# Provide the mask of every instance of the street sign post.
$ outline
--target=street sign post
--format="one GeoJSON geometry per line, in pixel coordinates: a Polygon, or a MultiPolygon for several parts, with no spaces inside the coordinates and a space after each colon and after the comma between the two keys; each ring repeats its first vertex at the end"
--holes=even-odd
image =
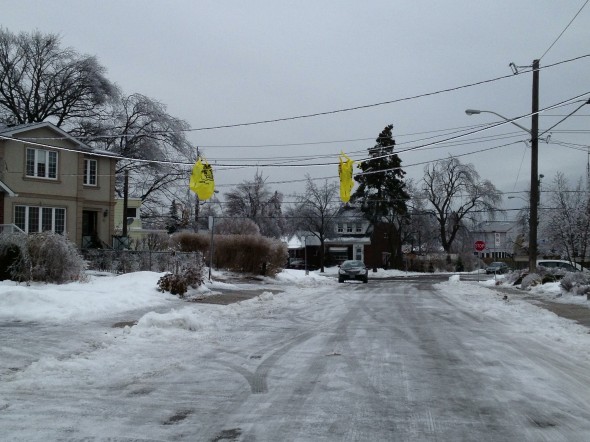
{"type": "MultiPolygon", "coordinates": [[[[485,242],[481,240],[478,240],[474,242],[474,248],[477,252],[481,252],[486,249],[486,244],[485,242]]],[[[479,281],[479,269],[478,271],[478,283],[479,281]]]]}

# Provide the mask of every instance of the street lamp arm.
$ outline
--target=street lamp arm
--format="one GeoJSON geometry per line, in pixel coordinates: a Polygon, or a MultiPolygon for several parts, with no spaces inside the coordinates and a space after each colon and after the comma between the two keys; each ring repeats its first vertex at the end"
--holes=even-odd
{"type": "Polygon", "coordinates": [[[483,113],[488,113],[493,114],[514,125],[525,131],[531,135],[532,137],[532,132],[528,129],[512,120],[497,113],[493,111],[483,110],[468,109],[464,111],[466,114],[471,116],[471,115],[483,113]]]}

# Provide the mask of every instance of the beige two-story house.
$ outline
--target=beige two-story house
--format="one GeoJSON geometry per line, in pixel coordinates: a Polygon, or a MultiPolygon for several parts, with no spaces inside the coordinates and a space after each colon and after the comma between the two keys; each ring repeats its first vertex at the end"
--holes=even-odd
{"type": "Polygon", "coordinates": [[[110,246],[114,229],[115,183],[115,170],[117,157],[102,151],[98,151],[81,142],[48,121],[0,128],[0,225],[13,225],[27,233],[50,231],[64,234],[80,248],[110,246]]]}

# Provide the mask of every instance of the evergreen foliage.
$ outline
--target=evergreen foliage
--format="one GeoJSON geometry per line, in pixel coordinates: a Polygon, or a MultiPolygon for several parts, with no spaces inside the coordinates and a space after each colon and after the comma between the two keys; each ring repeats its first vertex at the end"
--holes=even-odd
{"type": "Polygon", "coordinates": [[[401,167],[401,160],[398,155],[393,153],[396,141],[392,138],[393,125],[387,125],[379,135],[374,146],[368,149],[370,159],[358,165],[362,173],[355,176],[355,180],[359,184],[353,195],[354,200],[360,202],[362,209],[371,221],[375,222],[392,213],[406,214],[409,196],[406,190],[404,180],[405,172],[401,167]]]}
{"type": "Polygon", "coordinates": [[[170,207],[168,218],[166,224],[166,229],[169,234],[175,233],[178,229],[180,225],[180,220],[177,205],[175,200],[173,200],[170,207]]]}
{"type": "Polygon", "coordinates": [[[372,224],[385,223],[388,231],[388,246],[392,259],[391,266],[399,268],[402,264],[402,254],[401,247],[403,232],[405,228],[409,223],[407,203],[410,197],[407,191],[404,179],[405,173],[401,167],[401,160],[398,155],[394,153],[395,141],[392,136],[393,125],[390,124],[384,128],[376,140],[376,144],[368,150],[370,159],[360,164],[361,173],[356,175],[355,179],[359,184],[352,197],[352,201],[360,203],[361,209],[372,224]]]}

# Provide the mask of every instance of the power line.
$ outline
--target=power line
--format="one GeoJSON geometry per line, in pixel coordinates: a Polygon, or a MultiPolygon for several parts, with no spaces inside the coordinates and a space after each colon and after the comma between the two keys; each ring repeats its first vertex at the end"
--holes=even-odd
{"type": "MultiPolygon", "coordinates": [[[[590,104],[590,100],[586,102],[580,105],[580,106],[564,117],[548,129],[547,129],[540,134],[539,133],[538,138],[555,127],[570,117],[587,104],[590,104]]],[[[590,1],[590,0],[586,0],[589,1],[590,1]]]]}
{"type": "MultiPolygon", "coordinates": [[[[272,123],[302,119],[335,114],[392,104],[446,93],[494,82],[505,79],[512,78],[517,75],[524,74],[533,71],[531,69],[514,74],[510,74],[476,82],[430,92],[376,103],[340,109],[329,111],[306,114],[289,117],[262,120],[251,122],[231,124],[188,129],[188,131],[200,131],[230,128],[272,123]]],[[[580,56],[547,65],[538,70],[548,69],[562,64],[590,57],[590,53],[580,56]]]]}
{"type": "MultiPolygon", "coordinates": [[[[527,73],[532,72],[532,68],[514,73],[453,87],[396,99],[380,102],[328,111],[305,114],[288,117],[269,119],[256,121],[195,128],[182,129],[174,132],[188,132],[212,130],[256,125],[273,123],[324,116],[376,107],[442,94],[482,85],[510,78],[527,73]]],[[[590,57],[590,54],[585,54],[541,67],[537,70],[544,70],[564,64],[590,57]]],[[[141,134],[129,134],[107,135],[86,138],[80,137],[81,140],[88,140],[106,138],[119,138],[128,136],[133,137],[141,134]]],[[[170,131],[158,131],[149,133],[154,135],[174,133],[170,131]]]]}
{"type": "MultiPolygon", "coordinates": [[[[401,153],[424,148],[431,146],[439,145],[471,135],[508,124],[520,119],[531,116],[531,113],[513,119],[487,125],[481,128],[433,142],[407,148],[401,153]]],[[[153,160],[129,158],[116,154],[110,154],[94,151],[89,153],[95,156],[128,161],[132,163],[159,164],[185,166],[193,166],[193,162],[153,160]]],[[[564,106],[575,101],[584,96],[590,94],[589,91],[584,93],[539,110],[538,113],[564,106]]],[[[27,141],[27,143],[34,146],[47,147],[59,150],[79,152],[79,150],[59,146],[55,146],[31,141],[27,141]]],[[[359,163],[399,154],[395,151],[394,153],[382,155],[382,156],[365,158],[355,161],[359,163]]],[[[22,141],[22,139],[0,135],[0,139],[22,141]]],[[[233,165],[226,165],[233,168],[240,167],[262,167],[259,165],[243,166],[233,165]]],[[[338,163],[325,163],[313,165],[320,167],[334,165],[338,163]]],[[[306,164],[304,165],[291,165],[291,167],[311,167],[312,165],[306,164]]],[[[307,180],[296,180],[291,182],[299,182],[307,180]]],[[[218,167],[223,167],[223,165],[215,165],[218,167]]],[[[483,151],[490,149],[484,149],[483,151]]]]}
{"type": "Polygon", "coordinates": [[[539,59],[540,61],[556,43],[561,37],[577,17],[581,12],[590,0],[586,0],[579,10],[578,11],[563,30],[539,59]]]}

